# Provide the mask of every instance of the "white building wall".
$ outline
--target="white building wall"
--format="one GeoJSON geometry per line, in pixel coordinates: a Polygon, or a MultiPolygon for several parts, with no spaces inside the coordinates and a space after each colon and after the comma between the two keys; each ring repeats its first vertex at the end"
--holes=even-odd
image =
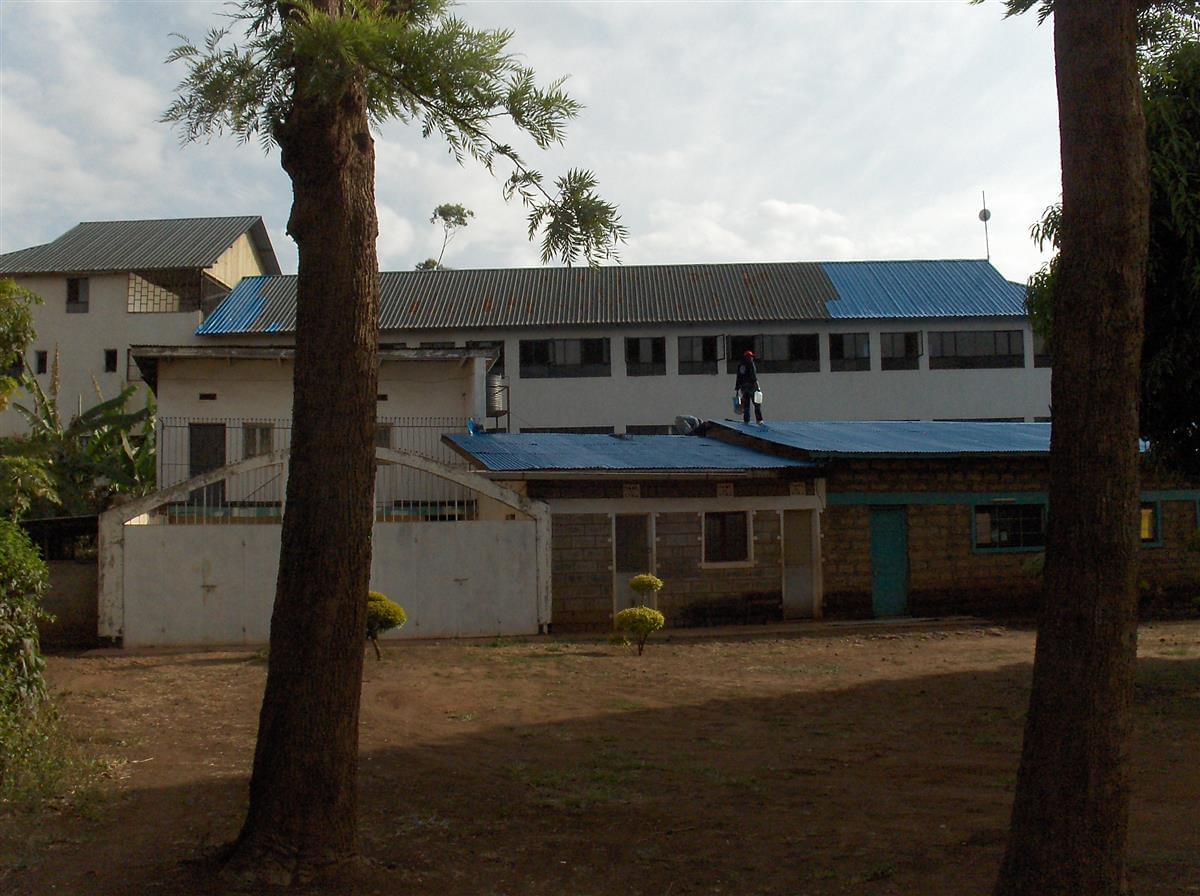
{"type": "MultiPolygon", "coordinates": [[[[814,333],[819,335],[820,372],[760,374],[766,419],[821,420],[1045,419],[1050,415],[1050,368],[1034,368],[1032,331],[1026,319],[1002,318],[834,321],[687,327],[569,328],[433,331],[382,334],[382,342],[416,348],[423,342],[503,341],[509,406],[508,428],[611,426],[618,434],[630,425],[668,425],[681,413],[716,420],[732,416],[733,377],[722,360],[715,375],[679,375],[678,370],[678,337],[814,333]],[[881,370],[879,333],[919,331],[927,353],[929,331],[1018,330],[1023,334],[1025,366],[1021,368],[929,370],[928,353],[921,355],[917,370],[881,370]],[[611,376],[526,379],[520,377],[520,341],[531,339],[565,339],[606,337],[610,338],[611,376]],[[829,333],[870,333],[872,364],[870,371],[832,371],[829,356],[829,333]],[[665,336],[666,375],[659,376],[626,376],[625,338],[665,336]]],[[[278,344],[280,336],[253,336],[235,340],[243,344],[278,344]]]]}

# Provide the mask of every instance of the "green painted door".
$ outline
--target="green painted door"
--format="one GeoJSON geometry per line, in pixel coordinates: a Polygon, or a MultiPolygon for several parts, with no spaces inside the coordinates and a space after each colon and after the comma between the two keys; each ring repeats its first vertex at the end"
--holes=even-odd
{"type": "Polygon", "coordinates": [[[908,578],[906,509],[902,507],[871,508],[870,522],[873,613],[877,617],[901,616],[907,614],[908,578]]]}

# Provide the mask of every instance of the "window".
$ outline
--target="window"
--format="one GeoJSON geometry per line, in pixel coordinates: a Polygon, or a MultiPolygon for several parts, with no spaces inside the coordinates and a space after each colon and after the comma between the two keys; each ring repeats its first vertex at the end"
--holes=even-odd
{"type": "Polygon", "coordinates": [[[969,369],[1022,367],[1024,363],[1023,335],[1021,331],[935,331],[929,333],[930,369],[969,369]]]}
{"type": "Polygon", "coordinates": [[[712,512],[703,514],[704,541],[703,563],[733,563],[750,561],[750,543],[749,516],[747,512],[712,512]]]}
{"type": "Polygon", "coordinates": [[[974,547],[978,550],[1034,550],[1044,548],[1046,541],[1046,508],[1044,504],[996,504],[976,506],[974,510],[975,531],[974,536],[974,547]]]}
{"type": "Polygon", "coordinates": [[[652,376],[665,374],[665,337],[641,337],[625,339],[626,356],[626,372],[628,376],[652,376]]]}
{"type": "Polygon", "coordinates": [[[118,360],[118,353],[116,349],[105,349],[103,353],[104,361],[104,372],[116,372],[118,360]]]}
{"type": "Polygon", "coordinates": [[[626,434],[633,435],[671,435],[673,428],[671,424],[630,424],[626,426],[626,434]]]}
{"type": "Polygon", "coordinates": [[[374,445],[378,448],[392,448],[392,432],[393,428],[391,424],[377,421],[374,436],[374,445]]]}
{"type": "Polygon", "coordinates": [[[678,365],[678,374],[683,375],[718,374],[718,336],[697,336],[695,337],[678,337],[679,360],[678,365]]]}
{"type": "Polygon", "coordinates": [[[921,352],[921,334],[918,330],[907,332],[885,332],[880,335],[881,370],[907,370],[918,369],[921,352]]]}
{"type": "Polygon", "coordinates": [[[495,360],[487,372],[493,375],[503,376],[505,372],[504,365],[504,342],[500,340],[490,340],[488,341],[466,341],[466,348],[485,350],[491,353],[495,360]]]}
{"type": "Polygon", "coordinates": [[[611,376],[610,344],[606,337],[585,339],[520,340],[520,377],[525,378],[584,377],[611,376]]]}
{"type": "Polygon", "coordinates": [[[756,367],[759,373],[794,372],[819,372],[819,339],[816,334],[755,335],[730,335],[728,342],[727,372],[733,374],[747,349],[754,351],[756,367]]]}
{"type": "Polygon", "coordinates": [[[869,333],[855,333],[837,334],[829,335],[830,347],[830,362],[832,371],[858,371],[870,369],[869,333]]]}
{"type": "Polygon", "coordinates": [[[456,347],[454,341],[424,341],[419,343],[419,347],[422,349],[427,349],[440,350],[453,349],[456,347]]]}
{"type": "Polygon", "coordinates": [[[1159,506],[1157,502],[1141,502],[1139,516],[1139,524],[1140,540],[1142,544],[1153,545],[1161,545],[1161,540],[1159,514],[1159,506]]]}
{"type": "Polygon", "coordinates": [[[243,459],[248,459],[254,457],[271,453],[273,449],[273,424],[248,423],[243,425],[243,459]]]}
{"type": "Polygon", "coordinates": [[[87,278],[67,278],[66,313],[84,313],[88,312],[89,290],[89,282],[87,278]]]}
{"type": "Polygon", "coordinates": [[[1035,368],[1048,368],[1052,366],[1052,358],[1049,344],[1045,338],[1036,332],[1033,335],[1033,341],[1034,363],[1035,368]]]}
{"type": "Polygon", "coordinates": [[[44,350],[35,351],[35,373],[39,374],[43,374],[47,373],[48,365],[48,353],[44,350]]]}

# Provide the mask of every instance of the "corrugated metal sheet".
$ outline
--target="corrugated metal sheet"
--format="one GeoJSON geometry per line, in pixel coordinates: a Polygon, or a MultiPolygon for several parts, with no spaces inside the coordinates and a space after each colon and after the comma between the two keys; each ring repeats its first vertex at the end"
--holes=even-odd
{"type": "Polygon", "coordinates": [[[868,455],[893,457],[922,456],[1049,454],[1051,423],[848,421],[828,422],[770,421],[765,427],[729,421],[719,421],[707,425],[736,431],[761,441],[797,450],[815,458],[868,455]]]}
{"type": "MultiPolygon", "coordinates": [[[[892,318],[966,316],[1023,316],[1023,288],[1007,282],[987,261],[884,261],[870,262],[685,265],[390,272],[381,274],[381,329],[385,331],[523,327],[779,322],[852,318],[892,318]]],[[[245,282],[225,300],[238,310],[211,316],[199,332],[213,335],[295,331],[295,277],[277,277],[245,282]]]]}
{"type": "Polygon", "coordinates": [[[700,472],[811,468],[812,464],[770,456],[750,449],[694,436],[625,436],[553,433],[521,434],[464,434],[445,437],[489,471],[521,472],[540,471],[654,471],[700,472]]]}
{"type": "Polygon", "coordinates": [[[919,261],[829,262],[822,265],[836,289],[838,298],[827,305],[828,314],[835,319],[869,319],[971,316],[1024,316],[1025,287],[1007,281],[989,262],[980,260],[926,260],[919,261]]]}
{"type": "Polygon", "coordinates": [[[249,232],[268,272],[278,275],[279,267],[262,218],[255,216],[98,222],[81,223],[50,243],[0,255],[0,273],[17,274],[106,272],[209,267],[241,236],[249,232]]]}

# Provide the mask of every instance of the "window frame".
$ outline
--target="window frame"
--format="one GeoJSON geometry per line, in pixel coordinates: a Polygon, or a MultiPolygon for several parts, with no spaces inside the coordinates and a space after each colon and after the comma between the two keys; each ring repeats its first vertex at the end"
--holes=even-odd
{"type": "Polygon", "coordinates": [[[607,337],[577,337],[560,339],[553,338],[524,340],[519,340],[519,374],[521,379],[611,377],[611,339],[607,337]],[[556,356],[569,353],[572,343],[578,343],[580,362],[568,363],[556,360],[556,356]],[[598,348],[601,360],[584,360],[585,354],[590,354],[598,348]],[[537,361],[532,358],[535,352],[541,356],[537,361]]]}
{"type": "Polygon", "coordinates": [[[928,333],[929,370],[954,369],[1015,369],[1025,367],[1024,346],[1024,330],[964,330],[932,331],[928,333]],[[1001,334],[1005,337],[1007,352],[993,351],[989,353],[969,351],[972,339],[983,343],[990,335],[993,349],[998,349],[1001,334]],[[953,346],[952,352],[946,352],[944,344],[948,336],[953,346]],[[1018,351],[1013,352],[1012,337],[1018,339],[1018,351]]]}
{"type": "Polygon", "coordinates": [[[48,372],[48,350],[35,350],[34,354],[35,358],[34,367],[34,371],[35,375],[42,375],[48,372]]]}
{"type": "MultiPolygon", "coordinates": [[[[752,567],[754,563],[754,540],[753,511],[748,510],[740,511],[713,510],[700,512],[701,540],[701,568],[719,568],[752,567]],[[731,558],[710,559],[709,517],[720,517],[727,520],[739,517],[744,521],[744,556],[740,558],[731,558]]],[[[727,540],[723,533],[722,540],[727,540]]]]}
{"type": "Polygon", "coordinates": [[[254,421],[242,423],[242,460],[274,453],[274,432],[275,428],[273,423],[254,421]],[[250,433],[257,433],[253,440],[255,450],[251,453],[250,444],[251,440],[250,433]],[[261,437],[265,431],[267,446],[263,451],[261,437]]]}
{"type": "Polygon", "coordinates": [[[105,373],[115,373],[118,371],[119,353],[117,349],[113,348],[105,348],[103,351],[103,367],[105,373]]]}
{"type": "Polygon", "coordinates": [[[677,370],[679,375],[715,375],[719,373],[720,352],[718,335],[710,336],[677,336],[677,370]],[[699,349],[700,360],[695,360],[694,356],[697,345],[699,349]],[[685,343],[688,349],[685,353],[685,343]]]}
{"type": "Polygon", "coordinates": [[[756,369],[759,374],[778,373],[799,373],[820,372],[820,334],[815,333],[777,333],[752,335],[742,334],[729,334],[726,340],[727,357],[726,366],[728,374],[736,374],[738,365],[747,349],[754,351],[756,369]],[[784,346],[783,352],[778,351],[784,346]],[[811,353],[806,350],[811,347],[811,353]]]}
{"type": "Polygon", "coordinates": [[[847,332],[845,333],[829,333],[829,345],[830,367],[831,372],[869,371],[871,367],[870,332],[847,332]],[[854,353],[849,358],[845,354],[845,342],[851,338],[854,342],[853,349],[854,353]],[[864,350],[864,354],[857,353],[860,348],[864,350]],[[835,345],[837,349],[835,354],[835,345]]]}
{"type": "Polygon", "coordinates": [[[1163,547],[1163,525],[1161,500],[1147,500],[1141,499],[1139,503],[1139,546],[1152,548],[1163,547]],[[1148,538],[1142,534],[1147,511],[1154,525],[1152,535],[1148,538]]]}
{"type": "Polygon", "coordinates": [[[88,313],[89,309],[90,291],[89,277],[67,277],[66,282],[66,301],[65,305],[66,313],[88,313]]]}
{"type": "Polygon", "coordinates": [[[647,376],[660,376],[666,374],[666,363],[665,354],[666,338],[662,336],[625,337],[625,356],[626,376],[630,377],[647,376]],[[642,360],[644,343],[649,343],[651,361],[642,360]],[[631,360],[631,350],[638,356],[636,360],[631,360]]]}
{"type": "MultiPolygon", "coordinates": [[[[980,554],[1029,553],[1043,552],[1046,548],[1046,534],[1048,505],[1045,501],[1029,500],[995,500],[988,502],[971,504],[971,530],[972,552],[980,554]],[[1040,515],[1040,527],[1041,543],[1014,545],[1001,541],[985,544],[980,544],[980,513],[987,512],[991,518],[995,511],[1024,509],[1038,508],[1040,515]]],[[[989,537],[992,530],[989,524],[989,537]]]]}
{"type": "Polygon", "coordinates": [[[914,370],[919,369],[920,359],[924,353],[924,343],[922,330],[914,331],[892,331],[880,332],[880,370],[914,370]],[[888,354],[889,345],[894,343],[896,337],[901,337],[903,342],[904,354],[888,354]],[[910,336],[914,351],[910,354],[910,336]]]}

